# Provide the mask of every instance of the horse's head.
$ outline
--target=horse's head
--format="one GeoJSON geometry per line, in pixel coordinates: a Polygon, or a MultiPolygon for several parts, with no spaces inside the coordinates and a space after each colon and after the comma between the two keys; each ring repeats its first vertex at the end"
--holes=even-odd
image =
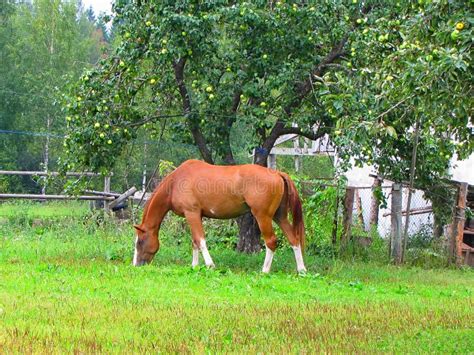
{"type": "Polygon", "coordinates": [[[154,233],[148,230],[142,225],[134,225],[137,234],[135,242],[135,250],[133,260],[133,266],[139,266],[150,263],[155,255],[159,248],[159,242],[157,233],[154,233]]]}

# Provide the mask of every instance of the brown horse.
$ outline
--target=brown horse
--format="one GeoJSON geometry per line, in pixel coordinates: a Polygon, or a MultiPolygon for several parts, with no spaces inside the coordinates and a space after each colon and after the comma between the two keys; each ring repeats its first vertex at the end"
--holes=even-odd
{"type": "Polygon", "coordinates": [[[287,174],[255,165],[217,166],[196,160],[188,160],[166,177],[156,189],[145,207],[142,223],[134,226],[137,232],[133,265],[138,266],[151,262],[159,247],[158,232],[163,219],[169,210],[186,218],[192,233],[193,254],[192,267],[198,266],[200,249],[206,265],[213,268],[214,264],[206,246],[205,236],[202,224],[202,217],[225,219],[238,217],[250,210],[257,220],[266,245],[266,255],[262,271],[269,273],[276,245],[276,238],[272,224],[272,219],[279,225],[288,239],[294,251],[298,272],[306,271],[302,256],[302,249],[304,245],[304,227],[301,202],[294,184],[287,174]],[[287,218],[290,210],[293,218],[292,225],[287,218]]]}

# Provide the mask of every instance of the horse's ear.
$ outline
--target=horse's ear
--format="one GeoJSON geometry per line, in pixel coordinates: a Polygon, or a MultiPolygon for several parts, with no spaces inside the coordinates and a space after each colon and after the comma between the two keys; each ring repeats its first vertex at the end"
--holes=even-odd
{"type": "Polygon", "coordinates": [[[134,225],[134,227],[137,231],[141,231],[139,232],[145,233],[145,230],[139,225],[134,225]]]}

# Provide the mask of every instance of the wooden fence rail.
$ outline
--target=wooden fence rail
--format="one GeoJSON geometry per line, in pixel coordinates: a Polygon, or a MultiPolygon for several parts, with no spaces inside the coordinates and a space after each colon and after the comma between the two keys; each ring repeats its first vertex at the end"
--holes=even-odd
{"type": "Polygon", "coordinates": [[[53,195],[31,194],[0,194],[0,199],[19,199],[42,200],[100,200],[113,201],[116,197],[108,196],[90,196],[84,195],[80,196],[60,195],[53,195]]]}
{"type": "MultiPolygon", "coordinates": [[[[66,177],[79,177],[83,176],[92,177],[104,177],[104,191],[85,191],[85,193],[89,193],[93,196],[84,195],[80,196],[75,196],[56,194],[47,194],[43,192],[42,194],[0,194],[0,199],[19,199],[42,200],[99,200],[104,201],[104,209],[109,212],[109,201],[114,201],[116,198],[121,196],[121,194],[115,194],[110,191],[110,184],[111,174],[105,176],[99,173],[87,172],[67,172],[66,177]]],[[[48,171],[18,171],[0,170],[0,175],[36,176],[59,176],[60,172],[48,171]]]]}
{"type": "MultiPolygon", "coordinates": [[[[0,170],[0,175],[7,175],[38,176],[58,176],[61,174],[58,172],[34,171],[12,171],[0,170]]],[[[98,173],[88,172],[68,172],[67,171],[66,176],[87,176],[91,177],[100,176],[102,175],[98,173]]]]}

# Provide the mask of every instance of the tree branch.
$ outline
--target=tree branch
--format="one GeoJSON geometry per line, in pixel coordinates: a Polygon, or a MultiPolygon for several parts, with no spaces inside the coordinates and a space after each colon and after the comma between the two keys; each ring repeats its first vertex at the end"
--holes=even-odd
{"type": "Polygon", "coordinates": [[[174,67],[175,77],[182,100],[183,109],[186,119],[195,142],[204,160],[209,163],[214,164],[213,160],[212,155],[208,147],[205,139],[199,127],[198,121],[197,121],[192,113],[191,107],[191,101],[184,80],[184,69],[186,62],[186,58],[181,58],[175,62],[173,66],[174,67]]]}
{"type": "MultiPolygon", "coordinates": [[[[315,67],[304,81],[295,85],[295,99],[291,102],[283,109],[287,116],[290,117],[294,109],[300,105],[303,100],[312,90],[312,82],[323,76],[328,67],[343,56],[345,54],[344,47],[348,39],[347,35],[333,46],[331,50],[321,62],[315,67]]],[[[263,142],[262,149],[262,153],[256,157],[255,162],[257,164],[265,166],[267,157],[270,151],[279,137],[284,134],[291,133],[302,135],[309,138],[320,138],[318,129],[318,134],[314,135],[308,132],[303,132],[298,127],[285,128],[285,122],[281,120],[277,120],[270,133],[263,142]]]]}
{"type": "Polygon", "coordinates": [[[295,85],[295,89],[296,93],[295,99],[287,105],[284,109],[285,113],[290,116],[294,108],[298,107],[303,99],[311,92],[312,86],[312,81],[317,79],[323,76],[327,68],[332,64],[339,59],[345,54],[344,47],[347,42],[348,38],[346,35],[342,40],[335,44],[331,50],[326,56],[311,72],[307,79],[300,83],[295,85]]]}
{"type": "Polygon", "coordinates": [[[236,120],[236,115],[238,108],[240,104],[240,97],[242,93],[240,88],[235,91],[233,96],[231,110],[231,114],[227,118],[226,122],[227,134],[225,134],[225,140],[226,138],[224,156],[223,158],[225,163],[231,165],[235,165],[235,160],[230,143],[230,131],[232,127],[236,120]]]}
{"type": "Polygon", "coordinates": [[[326,134],[326,130],[318,129],[317,132],[304,131],[299,127],[285,127],[280,131],[281,135],[292,134],[296,134],[312,140],[316,140],[320,138],[326,134]]]}
{"type": "Polygon", "coordinates": [[[171,115],[160,115],[148,117],[146,117],[142,120],[137,122],[134,122],[127,125],[130,127],[138,127],[143,125],[149,122],[151,122],[155,121],[159,119],[166,118],[170,118],[183,117],[183,114],[173,114],[171,115]]]}

